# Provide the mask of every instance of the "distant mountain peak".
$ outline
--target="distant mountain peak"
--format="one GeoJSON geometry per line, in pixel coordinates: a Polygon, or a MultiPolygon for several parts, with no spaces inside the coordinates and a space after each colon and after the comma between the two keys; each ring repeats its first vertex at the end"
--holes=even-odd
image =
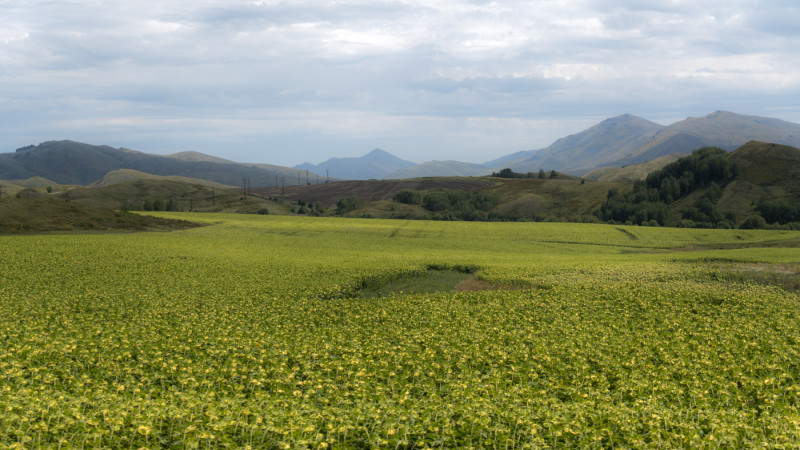
{"type": "Polygon", "coordinates": [[[371,151],[360,158],[359,159],[370,161],[403,161],[403,160],[390,153],[379,148],[376,148],[371,151]]]}
{"type": "Polygon", "coordinates": [[[365,156],[378,155],[386,155],[393,156],[388,152],[379,148],[376,148],[363,156],[367,157],[365,156]]]}
{"type": "Polygon", "coordinates": [[[654,122],[632,114],[627,113],[620,115],[605,120],[600,124],[605,123],[624,124],[628,123],[647,124],[651,124],[656,125],[654,122]]]}
{"type": "Polygon", "coordinates": [[[705,118],[712,119],[729,116],[727,117],[736,116],[741,116],[741,115],[726,111],[721,110],[717,110],[717,111],[711,113],[706,116],[705,117],[705,118]]]}
{"type": "Polygon", "coordinates": [[[397,170],[415,166],[414,162],[403,160],[379,148],[376,148],[361,157],[339,158],[331,158],[319,164],[304,163],[294,167],[319,174],[329,174],[333,177],[352,180],[375,179],[381,178],[397,170]]]}

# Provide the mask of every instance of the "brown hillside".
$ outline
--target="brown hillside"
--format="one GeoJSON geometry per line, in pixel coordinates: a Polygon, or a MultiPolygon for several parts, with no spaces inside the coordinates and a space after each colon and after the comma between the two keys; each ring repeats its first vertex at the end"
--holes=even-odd
{"type": "Polygon", "coordinates": [[[282,188],[267,187],[251,188],[252,193],[266,197],[276,197],[291,201],[320,202],[326,207],[335,206],[338,201],[346,197],[356,197],[366,202],[371,202],[391,200],[398,191],[407,189],[420,191],[438,189],[447,189],[473,191],[484,189],[492,186],[495,182],[485,179],[459,178],[419,178],[417,179],[391,180],[362,180],[346,181],[309,185],[295,185],[282,188]]]}

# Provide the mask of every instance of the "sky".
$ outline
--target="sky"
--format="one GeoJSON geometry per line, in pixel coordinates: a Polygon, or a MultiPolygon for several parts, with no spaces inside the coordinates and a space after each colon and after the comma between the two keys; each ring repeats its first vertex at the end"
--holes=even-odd
{"type": "Polygon", "coordinates": [[[305,162],[318,163],[332,157],[358,157],[378,147],[409,161],[451,160],[485,162],[513,152],[543,148],[559,138],[581,131],[603,120],[626,112],[666,125],[690,116],[699,117],[720,110],[800,122],[800,3],[795,0],[545,0],[541,1],[415,0],[248,1],[228,0],[105,1],[101,0],[0,0],[0,153],[44,141],[65,139],[161,154],[197,151],[237,161],[292,166],[305,162]]]}

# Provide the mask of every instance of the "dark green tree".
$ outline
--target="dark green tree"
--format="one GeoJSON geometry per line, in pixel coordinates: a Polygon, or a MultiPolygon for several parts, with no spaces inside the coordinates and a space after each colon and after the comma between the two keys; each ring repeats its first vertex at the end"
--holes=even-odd
{"type": "Polygon", "coordinates": [[[419,205],[422,199],[422,194],[418,191],[405,189],[399,191],[394,195],[393,200],[396,202],[414,205],[419,205]]]}
{"type": "Polygon", "coordinates": [[[347,197],[338,201],[337,204],[336,214],[341,215],[355,210],[360,208],[364,206],[364,202],[356,197],[347,197]]]}

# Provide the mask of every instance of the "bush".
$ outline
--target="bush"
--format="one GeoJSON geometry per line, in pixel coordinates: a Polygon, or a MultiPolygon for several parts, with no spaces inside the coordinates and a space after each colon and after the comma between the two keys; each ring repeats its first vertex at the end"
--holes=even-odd
{"type": "Polygon", "coordinates": [[[451,205],[450,201],[446,193],[433,193],[426,195],[423,199],[423,207],[428,210],[434,212],[447,210],[451,205]]]}
{"type": "Polygon", "coordinates": [[[337,204],[336,214],[342,215],[360,208],[364,206],[364,202],[356,197],[347,197],[340,200],[337,204]]]}
{"type": "Polygon", "coordinates": [[[741,229],[764,229],[767,225],[765,220],[762,216],[758,215],[751,215],[738,227],[741,229]]]}

